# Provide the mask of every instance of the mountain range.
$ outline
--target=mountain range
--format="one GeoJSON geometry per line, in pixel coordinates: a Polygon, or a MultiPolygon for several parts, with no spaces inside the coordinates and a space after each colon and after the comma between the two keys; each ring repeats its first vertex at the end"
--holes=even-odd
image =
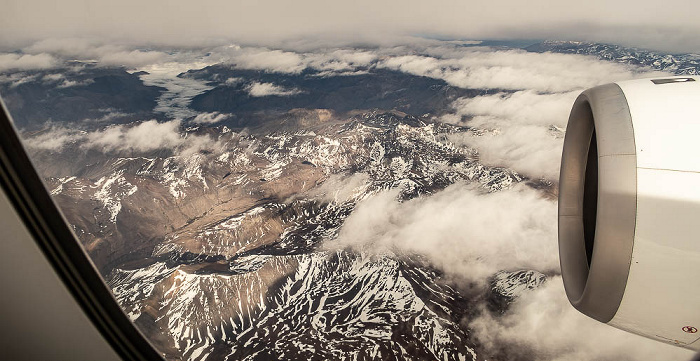
{"type": "MultiPolygon", "coordinates": [[[[147,73],[83,63],[68,63],[61,69],[25,71],[22,77],[0,83],[0,93],[27,140],[34,161],[56,202],[128,316],[168,360],[457,360],[532,359],[516,349],[486,350],[470,329],[468,320],[485,311],[499,317],[522,294],[543,285],[551,275],[532,269],[504,269],[492,275],[486,288],[457,283],[422,255],[391,248],[379,254],[333,245],[346,220],[364,200],[391,191],[398,203],[428,197],[457,183],[470,184],[486,194],[520,185],[537,190],[546,199],[557,195],[556,180],[532,179],[506,167],[483,164],[478,150],[453,141],[458,136],[480,137],[495,130],[437,122],[455,100],[510,90],[464,89],[441,80],[388,69],[361,68],[356,75],[327,75],[315,70],[284,74],[218,64],[181,72],[177,78],[202,84],[202,90],[183,105],[192,112],[222,118],[210,125],[191,115],[171,124],[168,116],[155,108],[172,105],[163,96],[168,89],[143,81],[147,73]],[[151,119],[176,126],[175,148],[127,145],[124,134],[134,130],[133,119],[151,119]],[[47,140],[62,140],[56,147],[47,140]]],[[[695,55],[672,55],[602,44],[548,41],[525,47],[526,51],[583,54],[614,62],[648,67],[678,74],[698,74],[700,59],[695,55]]],[[[562,130],[552,127],[552,137],[561,137],[562,130]]]]}

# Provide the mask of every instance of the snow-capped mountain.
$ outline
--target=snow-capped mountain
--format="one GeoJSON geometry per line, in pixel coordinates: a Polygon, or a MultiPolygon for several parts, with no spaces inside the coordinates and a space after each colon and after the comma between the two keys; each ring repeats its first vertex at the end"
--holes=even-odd
{"type": "Polygon", "coordinates": [[[208,135],[218,143],[215,151],[184,156],[116,157],[91,165],[77,176],[47,179],[55,198],[62,204],[75,230],[99,267],[107,273],[108,282],[128,314],[157,345],[172,358],[215,359],[230,354],[230,359],[308,358],[313,359],[475,359],[475,346],[460,322],[469,305],[430,265],[395,255],[372,257],[341,250],[329,251],[319,246],[324,242],[332,242],[343,222],[358,202],[384,190],[398,189],[400,200],[429,195],[456,182],[475,182],[486,191],[497,191],[525,179],[511,170],[480,165],[476,151],[449,143],[450,133],[474,133],[472,129],[426,121],[400,112],[369,111],[341,120],[325,111],[294,111],[277,131],[261,133],[233,131],[226,126],[190,129],[185,136],[208,135]],[[304,130],[290,131],[289,119],[306,123],[304,130]]]}

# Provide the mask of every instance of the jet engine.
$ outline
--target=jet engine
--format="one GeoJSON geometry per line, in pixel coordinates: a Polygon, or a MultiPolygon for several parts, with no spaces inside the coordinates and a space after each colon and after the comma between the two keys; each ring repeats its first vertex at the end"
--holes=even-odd
{"type": "Polygon", "coordinates": [[[585,91],[575,101],[569,119],[564,144],[559,187],[559,249],[562,275],[567,296],[572,305],[581,312],[597,320],[640,335],[700,351],[700,223],[700,77],[671,77],[628,81],[599,86],[585,91]]]}

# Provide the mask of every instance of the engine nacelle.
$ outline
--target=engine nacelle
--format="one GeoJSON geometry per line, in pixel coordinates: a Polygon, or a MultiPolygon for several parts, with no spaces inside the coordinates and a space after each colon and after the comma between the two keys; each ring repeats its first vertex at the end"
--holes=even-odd
{"type": "Polygon", "coordinates": [[[562,274],[567,295],[572,305],[583,313],[597,320],[640,335],[700,351],[700,224],[700,77],[673,77],[628,81],[600,86],[584,91],[573,105],[566,132],[559,186],[559,247],[562,274]]]}

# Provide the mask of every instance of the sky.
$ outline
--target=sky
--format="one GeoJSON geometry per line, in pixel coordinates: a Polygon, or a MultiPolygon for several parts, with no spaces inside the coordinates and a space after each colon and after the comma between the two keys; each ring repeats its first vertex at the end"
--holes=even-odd
{"type": "Polygon", "coordinates": [[[372,44],[386,44],[411,35],[466,39],[529,39],[592,40],[676,52],[700,52],[700,23],[697,19],[700,3],[692,0],[632,1],[589,0],[585,1],[515,0],[481,1],[453,0],[418,1],[376,1],[370,0],[342,1],[301,0],[293,1],[267,0],[224,1],[156,0],[152,1],[20,0],[4,0],[0,15],[0,46],[18,48],[34,41],[54,37],[88,36],[141,44],[180,46],[215,45],[232,41],[272,45],[288,45],[295,41],[308,42],[309,40],[372,44]]]}

